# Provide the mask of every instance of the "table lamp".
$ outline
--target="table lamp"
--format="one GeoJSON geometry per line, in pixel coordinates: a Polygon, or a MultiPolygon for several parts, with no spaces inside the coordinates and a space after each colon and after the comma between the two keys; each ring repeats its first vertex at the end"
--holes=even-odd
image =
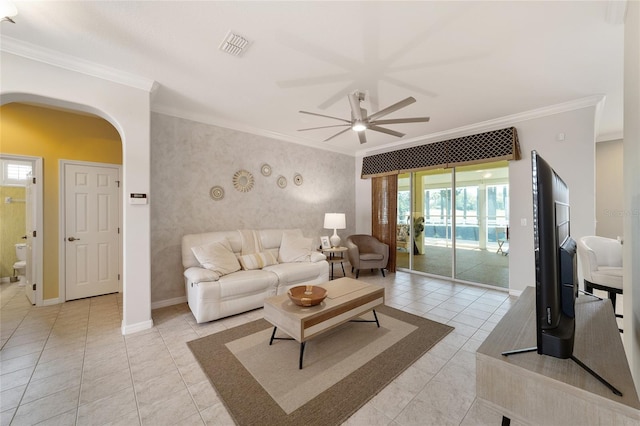
{"type": "Polygon", "coordinates": [[[333,235],[330,238],[330,242],[332,247],[339,247],[341,239],[337,234],[337,229],[346,229],[346,219],[344,213],[325,213],[324,224],[324,229],[333,229],[334,231],[333,235]]]}

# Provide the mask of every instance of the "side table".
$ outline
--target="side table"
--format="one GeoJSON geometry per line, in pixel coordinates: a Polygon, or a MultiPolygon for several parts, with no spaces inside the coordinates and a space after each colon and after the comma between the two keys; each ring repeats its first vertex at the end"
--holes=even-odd
{"type": "Polygon", "coordinates": [[[345,247],[334,247],[327,249],[321,249],[322,254],[328,254],[328,259],[327,259],[331,266],[330,273],[330,280],[334,280],[334,272],[333,267],[335,263],[340,263],[341,267],[342,267],[343,277],[346,276],[343,263],[344,259],[344,254],[348,249],[345,247]]]}

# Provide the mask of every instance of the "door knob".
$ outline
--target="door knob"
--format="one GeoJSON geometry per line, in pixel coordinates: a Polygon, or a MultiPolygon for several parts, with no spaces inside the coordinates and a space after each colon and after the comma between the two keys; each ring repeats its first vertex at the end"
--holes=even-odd
{"type": "Polygon", "coordinates": [[[72,237],[68,237],[68,241],[72,242],[74,241],[81,240],[78,238],[72,237]]]}

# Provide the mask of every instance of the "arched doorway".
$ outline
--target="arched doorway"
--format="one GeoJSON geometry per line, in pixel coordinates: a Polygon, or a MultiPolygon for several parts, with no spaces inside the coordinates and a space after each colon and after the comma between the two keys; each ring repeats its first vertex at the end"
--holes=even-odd
{"type": "MultiPolygon", "coordinates": [[[[108,225],[113,229],[111,240],[113,245],[107,254],[102,246],[100,251],[86,239],[72,243],[66,241],[64,233],[68,205],[97,201],[97,195],[86,197],[87,193],[79,193],[71,199],[60,184],[64,176],[63,169],[68,162],[81,162],[93,165],[107,165],[119,175],[122,162],[122,143],[118,131],[105,120],[94,115],[41,105],[14,103],[2,105],[3,142],[2,154],[28,156],[40,159],[47,165],[36,184],[36,188],[45,188],[43,200],[39,203],[47,205],[47,213],[33,239],[35,248],[45,249],[31,261],[32,266],[39,263],[40,279],[32,281],[36,284],[36,304],[40,305],[71,300],[65,292],[70,277],[79,280],[85,289],[92,287],[92,281],[66,273],[65,269],[72,249],[77,247],[84,256],[73,256],[74,258],[95,261],[102,258],[108,258],[110,265],[109,276],[104,277],[104,268],[100,268],[101,276],[100,283],[111,282],[110,290],[121,291],[118,278],[121,274],[121,242],[119,232],[121,227],[122,205],[119,192],[120,180],[118,175],[109,182],[100,174],[100,192],[109,189],[109,194],[115,194],[115,199],[109,202],[111,214],[108,225]],[[101,253],[106,255],[97,257],[101,253]]],[[[84,223],[91,224],[104,216],[91,214],[84,223]]],[[[96,273],[95,268],[84,268],[90,277],[96,273]]],[[[96,185],[85,185],[78,188],[90,188],[96,185]]]]}
{"type": "Polygon", "coordinates": [[[78,71],[49,64],[46,60],[40,61],[16,54],[0,51],[3,67],[3,86],[0,95],[0,105],[15,102],[37,103],[96,115],[110,122],[117,130],[122,139],[123,187],[123,226],[122,230],[123,252],[122,280],[123,284],[123,309],[122,334],[128,334],[152,327],[151,309],[149,205],[130,205],[125,202],[129,193],[150,193],[150,160],[149,155],[150,133],[150,95],[155,83],[151,80],[137,79],[133,81],[112,76],[103,78],[95,77],[95,73],[78,71]]]}

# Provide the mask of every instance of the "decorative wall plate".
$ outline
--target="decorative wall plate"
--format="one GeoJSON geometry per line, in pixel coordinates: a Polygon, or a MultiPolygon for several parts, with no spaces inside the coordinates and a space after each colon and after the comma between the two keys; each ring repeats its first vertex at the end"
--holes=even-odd
{"type": "Polygon", "coordinates": [[[285,177],[283,176],[279,176],[277,180],[277,185],[281,188],[285,188],[287,185],[287,181],[285,177]]]}
{"type": "Polygon", "coordinates": [[[220,200],[224,198],[224,189],[220,186],[213,186],[210,190],[210,197],[216,201],[220,200]]]}
{"type": "Polygon", "coordinates": [[[271,166],[270,165],[265,163],[261,167],[261,172],[263,176],[270,176],[272,172],[271,166]]]}
{"type": "Polygon", "coordinates": [[[253,187],[254,183],[254,179],[251,173],[245,170],[239,170],[234,174],[233,179],[233,184],[235,189],[241,192],[249,192],[253,187]]]}
{"type": "Polygon", "coordinates": [[[294,176],[293,180],[295,184],[295,185],[299,186],[302,185],[303,181],[303,178],[301,174],[297,173],[294,176]]]}

